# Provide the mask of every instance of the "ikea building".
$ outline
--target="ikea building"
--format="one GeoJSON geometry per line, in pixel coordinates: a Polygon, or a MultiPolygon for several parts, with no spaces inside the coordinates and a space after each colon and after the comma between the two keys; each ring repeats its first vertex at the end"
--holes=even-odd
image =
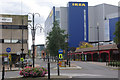
{"type": "Polygon", "coordinates": [[[80,42],[89,42],[94,44],[98,42],[98,41],[104,43],[109,43],[114,40],[113,39],[114,35],[113,34],[115,30],[115,25],[118,20],[118,6],[111,5],[107,4],[101,4],[94,6],[88,6],[88,2],[69,2],[67,6],[68,7],[56,7],[54,6],[51,11],[45,22],[45,36],[47,36],[47,32],[48,33],[52,30],[53,24],[54,21],[57,20],[59,24],[60,28],[66,30],[65,34],[69,34],[68,43],[70,47],[78,47],[80,42]]]}

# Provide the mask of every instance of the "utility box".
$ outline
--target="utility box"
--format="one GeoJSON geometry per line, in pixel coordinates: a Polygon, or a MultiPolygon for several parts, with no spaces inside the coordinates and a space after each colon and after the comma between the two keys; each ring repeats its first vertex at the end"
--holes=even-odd
{"type": "Polygon", "coordinates": [[[59,67],[66,67],[66,62],[68,61],[64,60],[60,60],[62,61],[59,61],[59,67]]]}

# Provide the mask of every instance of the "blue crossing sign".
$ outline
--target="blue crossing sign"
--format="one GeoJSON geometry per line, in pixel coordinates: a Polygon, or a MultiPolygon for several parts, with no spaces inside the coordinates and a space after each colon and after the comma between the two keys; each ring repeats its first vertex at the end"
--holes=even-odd
{"type": "Polygon", "coordinates": [[[9,48],[6,48],[6,52],[9,52],[7,53],[11,52],[11,48],[7,47],[9,48]]]}
{"type": "Polygon", "coordinates": [[[58,51],[59,54],[62,54],[63,52],[62,48],[61,50],[60,48],[58,51]]]}

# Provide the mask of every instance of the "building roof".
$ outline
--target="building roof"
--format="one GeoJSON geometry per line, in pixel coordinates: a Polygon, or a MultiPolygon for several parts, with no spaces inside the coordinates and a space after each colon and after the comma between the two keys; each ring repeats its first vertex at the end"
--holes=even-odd
{"type": "MultiPolygon", "coordinates": [[[[110,45],[105,45],[99,46],[99,50],[107,50],[114,49],[118,49],[116,44],[108,44],[110,45]]],[[[80,49],[76,49],[75,53],[76,52],[84,52],[93,51],[97,51],[98,50],[98,46],[94,46],[96,47],[84,48],[80,49]]]]}

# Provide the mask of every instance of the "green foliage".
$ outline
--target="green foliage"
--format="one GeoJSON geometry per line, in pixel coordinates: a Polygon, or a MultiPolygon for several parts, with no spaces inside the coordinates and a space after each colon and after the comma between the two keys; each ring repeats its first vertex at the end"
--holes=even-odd
{"type": "Polygon", "coordinates": [[[57,56],[58,52],[59,49],[63,49],[64,50],[66,48],[67,44],[65,43],[65,39],[69,36],[66,34],[64,34],[65,30],[61,30],[57,21],[56,20],[53,24],[53,26],[52,31],[48,34],[47,39],[46,46],[47,44],[47,49],[51,56],[57,56]]]}
{"type": "Polygon", "coordinates": [[[70,47],[70,49],[73,53],[76,49],[75,47],[70,47]]]}
{"type": "Polygon", "coordinates": [[[31,50],[28,50],[28,56],[31,58],[32,57],[31,52],[31,50]]]}
{"type": "Polygon", "coordinates": [[[86,42],[80,42],[79,47],[77,47],[77,49],[86,48],[92,47],[94,46],[86,42]]]}
{"type": "Polygon", "coordinates": [[[116,24],[114,35],[115,35],[114,40],[114,41],[116,44],[120,43],[120,22],[119,20],[116,24]]]}

